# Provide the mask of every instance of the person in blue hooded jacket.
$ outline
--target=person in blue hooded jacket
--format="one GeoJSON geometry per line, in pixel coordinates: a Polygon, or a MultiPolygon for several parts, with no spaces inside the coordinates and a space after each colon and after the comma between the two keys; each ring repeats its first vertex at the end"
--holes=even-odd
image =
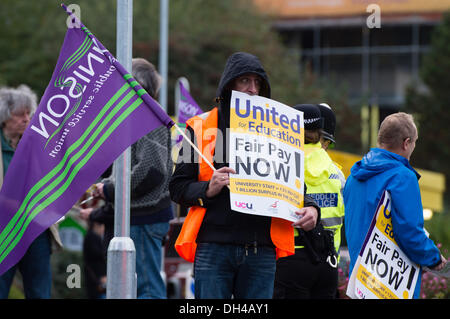
{"type": "MultiPolygon", "coordinates": [[[[409,160],[418,138],[417,130],[412,115],[401,112],[389,115],[382,123],[378,133],[377,148],[372,148],[361,160],[354,164],[344,189],[345,219],[345,231],[350,257],[350,275],[353,268],[381,196],[385,189],[389,191],[392,199],[392,220],[394,239],[406,255],[415,263],[437,270],[443,269],[446,261],[432,240],[428,238],[424,230],[423,210],[418,180],[420,176],[410,165],[409,160]]],[[[414,293],[414,298],[418,298],[420,293],[420,275],[414,293]]]]}

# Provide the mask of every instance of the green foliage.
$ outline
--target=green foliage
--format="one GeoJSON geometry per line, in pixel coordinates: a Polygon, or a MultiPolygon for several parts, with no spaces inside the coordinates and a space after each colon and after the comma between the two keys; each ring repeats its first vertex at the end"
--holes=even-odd
{"type": "MultiPolygon", "coordinates": [[[[214,106],[217,86],[227,58],[232,52],[243,51],[252,53],[260,58],[269,76],[272,90],[272,98],[289,105],[326,101],[336,110],[338,122],[337,135],[339,149],[349,151],[359,150],[359,118],[359,114],[348,106],[347,90],[334,79],[318,80],[309,70],[300,75],[299,61],[298,50],[290,50],[285,47],[276,31],[271,28],[271,17],[262,13],[255,8],[252,1],[230,0],[171,0],[169,4],[169,29],[168,114],[174,114],[174,101],[173,96],[175,81],[182,76],[188,78],[192,95],[205,112],[214,106]]],[[[60,7],[60,1],[56,0],[24,1],[0,0],[0,85],[16,86],[23,83],[29,85],[40,97],[44,92],[54,69],[67,27],[66,22],[68,17],[60,7]]],[[[159,32],[160,14],[159,1],[133,0],[133,56],[145,58],[159,68],[159,32]]],[[[93,1],[89,0],[77,0],[81,13],[81,20],[112,53],[116,53],[116,0],[93,1]]]]}
{"type": "MultiPolygon", "coordinates": [[[[447,109],[450,104],[450,79],[448,75],[450,71],[450,11],[443,15],[442,23],[437,27],[433,33],[430,52],[425,56],[421,70],[421,78],[427,90],[419,90],[419,86],[413,86],[408,89],[406,96],[406,110],[415,114],[418,125],[419,137],[415,150],[411,158],[411,165],[444,173],[446,177],[447,187],[446,195],[444,199],[446,206],[444,212],[434,215],[432,219],[425,222],[425,227],[429,232],[432,239],[441,246],[441,250],[447,258],[450,247],[450,234],[449,229],[450,221],[449,196],[450,174],[450,148],[447,142],[450,141],[450,130],[447,129],[450,122],[450,114],[447,109]]],[[[425,295],[434,297],[440,295],[434,293],[441,282],[429,275],[423,284],[425,295]]],[[[447,299],[449,295],[448,288],[444,295],[447,299]]]]}
{"type": "Polygon", "coordinates": [[[443,15],[442,23],[433,32],[430,52],[425,56],[421,70],[421,78],[426,87],[426,90],[419,90],[419,86],[415,85],[409,88],[406,95],[406,111],[416,114],[416,121],[418,122],[419,140],[411,160],[412,165],[418,167],[444,173],[446,175],[447,185],[449,185],[450,175],[450,148],[448,142],[450,139],[450,130],[447,129],[450,122],[450,112],[447,111],[450,104],[450,76],[450,58],[450,12],[443,15]]]}
{"type": "MultiPolygon", "coordinates": [[[[450,220],[450,212],[448,206],[444,213],[435,213],[431,219],[425,222],[424,228],[430,233],[430,237],[437,245],[443,256],[449,259],[450,243],[450,234],[449,230],[450,220]]],[[[440,277],[428,272],[425,272],[422,277],[421,294],[421,299],[446,299],[450,298],[450,279],[440,277]]]]}
{"type": "MultiPolygon", "coordinates": [[[[259,56],[269,72],[273,88],[274,97],[287,103],[292,102],[298,87],[298,72],[292,66],[298,63],[288,57],[286,50],[281,44],[276,33],[270,29],[270,22],[253,8],[251,1],[171,0],[170,4],[169,41],[169,92],[173,92],[173,85],[178,77],[185,76],[190,80],[193,94],[205,110],[209,109],[214,98],[217,85],[227,57],[235,51],[247,51],[259,56]]],[[[60,7],[60,1],[52,0],[26,1],[0,0],[0,36],[2,40],[0,44],[0,84],[15,86],[24,83],[33,88],[38,94],[42,95],[52,74],[65,33],[67,16],[60,7]]],[[[159,1],[134,0],[133,5],[133,55],[146,58],[158,67],[159,43],[159,1]]],[[[75,2],[81,7],[81,20],[114,55],[115,53],[116,9],[116,0],[106,0],[98,1],[80,0],[75,2]]],[[[170,98],[169,110],[173,110],[173,102],[170,98]]]]}
{"type": "Polygon", "coordinates": [[[11,285],[8,297],[8,299],[25,299],[25,297],[23,289],[23,284],[22,277],[20,273],[20,271],[16,271],[13,281],[11,285]]]}
{"type": "MultiPolygon", "coordinates": [[[[449,230],[450,220],[450,212],[446,212],[442,213],[434,213],[432,219],[426,221],[424,226],[426,230],[430,233],[430,238],[437,244],[441,245],[441,251],[450,251],[450,234],[449,230]]],[[[450,257],[450,256],[443,254],[447,257],[450,257]]]]}
{"type": "Polygon", "coordinates": [[[14,285],[12,285],[10,289],[9,296],[8,294],[8,299],[25,299],[23,291],[21,289],[14,285]]]}
{"type": "Polygon", "coordinates": [[[52,273],[52,299],[82,299],[87,298],[85,284],[85,275],[83,267],[83,257],[81,252],[74,252],[66,250],[52,253],[51,261],[52,273]],[[67,267],[72,264],[79,265],[81,272],[81,288],[68,288],[67,283],[68,276],[72,273],[67,272],[67,267]]]}
{"type": "MultiPolygon", "coordinates": [[[[260,58],[269,76],[272,89],[272,97],[286,104],[296,103],[299,95],[299,79],[297,66],[298,62],[289,55],[287,50],[281,43],[277,35],[270,27],[270,19],[255,10],[250,1],[231,0],[227,1],[191,0],[192,1],[175,0],[170,2],[170,32],[171,36],[169,61],[170,85],[173,85],[176,79],[181,76],[186,76],[191,84],[191,92],[193,96],[205,111],[210,109],[216,96],[216,89],[227,58],[232,53],[238,51],[244,51],[254,54],[260,58]]],[[[169,92],[173,92],[173,86],[169,92]]]]}
{"type": "MultiPolygon", "coordinates": [[[[429,54],[425,56],[422,70],[421,71],[421,76],[431,91],[431,95],[443,104],[447,105],[450,101],[450,94],[448,90],[450,86],[450,79],[448,75],[450,68],[450,62],[449,58],[450,52],[450,12],[446,12],[443,17],[442,22],[436,29],[432,37],[431,50],[429,54]]],[[[430,106],[437,111],[440,110],[439,106],[430,106]]]]}
{"type": "MultiPolygon", "coordinates": [[[[61,1],[52,0],[28,1],[0,0],[0,37],[3,41],[0,41],[0,84],[11,86],[16,86],[23,83],[29,85],[39,96],[43,94],[53,72],[64,37],[67,28],[66,21],[68,17],[60,7],[61,1]]],[[[86,10],[81,9],[82,19],[85,14],[88,21],[98,17],[98,12],[107,12],[105,5],[108,1],[77,1],[83,7],[85,6],[86,10]]],[[[94,27],[106,32],[101,20],[98,19],[94,27]]],[[[105,33],[105,38],[101,40],[106,46],[111,44],[105,33]]],[[[115,21],[112,21],[109,29],[114,29],[115,21]]],[[[113,5],[114,1],[109,1],[113,5]]],[[[112,14],[115,10],[110,10],[112,14]]],[[[115,5],[111,9],[115,9],[115,5]]]]}
{"type": "MultiPolygon", "coordinates": [[[[450,234],[449,230],[450,220],[450,212],[449,207],[446,207],[445,211],[441,213],[435,213],[431,219],[425,222],[424,228],[430,233],[430,238],[435,242],[443,256],[449,259],[450,243],[450,234]]],[[[429,272],[425,272],[422,277],[421,292],[421,299],[450,299],[450,279],[437,276],[429,272]]]]}
{"type": "MultiPolygon", "coordinates": [[[[243,51],[253,53],[260,58],[268,73],[271,82],[273,98],[289,105],[301,103],[310,98],[324,97],[324,89],[314,80],[315,86],[311,88],[313,76],[302,82],[299,75],[299,57],[289,51],[282,43],[277,33],[271,27],[271,18],[254,8],[252,1],[228,0],[171,0],[169,4],[169,53],[168,106],[169,114],[173,114],[174,108],[172,94],[176,79],[181,76],[187,77],[191,84],[191,93],[205,111],[212,108],[218,83],[227,58],[232,52],[243,51]]],[[[41,96],[45,89],[52,74],[65,33],[67,16],[60,7],[60,1],[54,0],[28,1],[0,0],[0,67],[0,85],[16,86],[22,83],[27,84],[41,96]]],[[[134,0],[133,5],[133,56],[146,58],[158,68],[159,58],[159,1],[134,0]]],[[[81,11],[81,20],[114,55],[116,50],[116,0],[104,0],[100,1],[78,0],[81,11]]]]}
{"type": "Polygon", "coordinates": [[[360,138],[361,134],[360,115],[359,107],[354,106],[350,106],[348,98],[348,88],[346,83],[340,83],[334,74],[326,78],[319,78],[314,74],[310,72],[308,66],[306,66],[302,76],[299,92],[299,98],[295,104],[300,103],[326,103],[330,105],[335,112],[337,125],[335,134],[336,144],[336,149],[357,154],[361,151],[361,145],[360,138]]]}

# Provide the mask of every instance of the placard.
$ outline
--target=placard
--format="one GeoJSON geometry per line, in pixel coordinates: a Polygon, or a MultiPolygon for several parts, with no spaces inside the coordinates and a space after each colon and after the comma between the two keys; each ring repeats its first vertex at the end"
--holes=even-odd
{"type": "Polygon", "coordinates": [[[231,208],[236,211],[249,214],[277,217],[297,222],[298,217],[294,212],[303,207],[304,177],[304,152],[303,148],[304,136],[303,113],[279,102],[260,96],[251,96],[241,92],[233,91],[231,99],[230,114],[229,157],[230,167],[235,170],[238,174],[230,174],[230,194],[231,208]]]}
{"type": "Polygon", "coordinates": [[[346,294],[353,299],[412,299],[419,273],[419,266],[411,261],[403,252],[394,240],[391,218],[391,210],[392,200],[388,191],[384,191],[379,203],[363,245],[350,277],[346,294]]]}

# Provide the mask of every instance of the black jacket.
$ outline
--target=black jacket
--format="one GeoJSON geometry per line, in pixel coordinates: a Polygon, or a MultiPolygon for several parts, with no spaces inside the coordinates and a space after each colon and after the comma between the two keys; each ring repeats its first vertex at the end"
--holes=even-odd
{"type": "MultiPolygon", "coordinates": [[[[182,147],[178,158],[183,158],[183,152],[188,150],[191,158],[177,164],[169,185],[169,190],[173,201],[188,207],[202,205],[207,209],[196,242],[212,242],[226,244],[240,244],[244,245],[273,246],[270,236],[271,217],[245,214],[231,210],[229,189],[225,186],[218,195],[210,199],[206,198],[206,192],[209,182],[205,181],[198,181],[199,167],[195,160],[196,156],[187,142],[183,141],[182,147]]],[[[216,144],[213,166],[217,169],[229,165],[226,151],[227,139],[225,133],[229,127],[229,116],[231,92],[230,87],[234,79],[246,73],[255,73],[263,79],[260,95],[270,98],[270,86],[267,75],[257,57],[247,53],[238,52],[232,55],[227,62],[219,84],[217,93],[219,104],[218,127],[223,133],[223,143],[216,144]],[[216,154],[221,154],[220,158],[216,154]]],[[[315,206],[320,213],[320,209],[312,199],[306,195],[306,186],[305,189],[305,206],[315,206]]],[[[195,138],[192,128],[187,127],[188,132],[195,144],[195,138]]]]}

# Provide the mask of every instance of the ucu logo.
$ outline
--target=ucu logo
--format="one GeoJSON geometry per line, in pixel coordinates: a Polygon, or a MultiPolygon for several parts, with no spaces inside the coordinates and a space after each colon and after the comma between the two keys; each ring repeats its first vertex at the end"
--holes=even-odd
{"type": "Polygon", "coordinates": [[[239,203],[235,201],[235,206],[239,208],[244,208],[251,209],[253,208],[253,204],[250,203],[240,202],[239,203]]]}
{"type": "Polygon", "coordinates": [[[356,289],[357,295],[358,293],[359,298],[364,299],[365,299],[365,296],[363,292],[357,287],[356,289]]]}

